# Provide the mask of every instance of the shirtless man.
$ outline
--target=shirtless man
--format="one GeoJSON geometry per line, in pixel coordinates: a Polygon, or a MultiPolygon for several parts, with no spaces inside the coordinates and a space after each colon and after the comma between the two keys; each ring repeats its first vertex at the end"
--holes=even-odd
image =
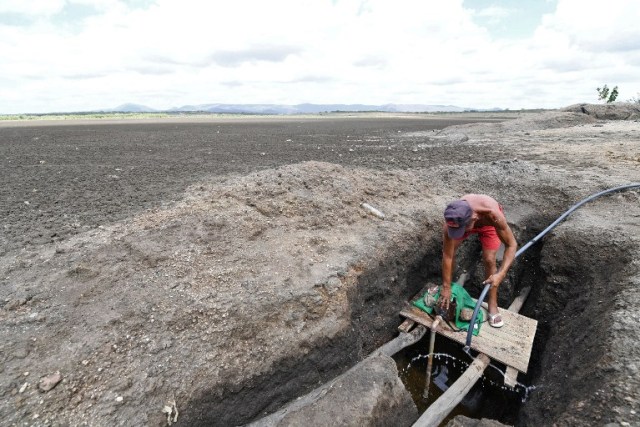
{"type": "Polygon", "coordinates": [[[514,260],[517,247],[517,242],[512,231],[507,223],[502,207],[497,201],[487,195],[473,194],[467,194],[460,199],[449,204],[444,212],[445,221],[443,235],[442,285],[439,303],[444,310],[448,308],[451,297],[451,285],[455,254],[462,241],[471,234],[478,234],[482,247],[484,270],[486,278],[482,285],[491,284],[488,297],[489,319],[489,324],[494,327],[502,327],[504,323],[498,311],[498,287],[505,278],[508,271],[514,260]],[[496,254],[502,242],[505,246],[504,256],[499,271],[496,265],[496,254]]]}

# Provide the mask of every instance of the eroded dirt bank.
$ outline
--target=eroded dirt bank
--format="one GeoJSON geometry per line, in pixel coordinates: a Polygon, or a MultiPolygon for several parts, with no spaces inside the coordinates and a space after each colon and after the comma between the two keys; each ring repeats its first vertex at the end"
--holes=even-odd
{"type": "MultiPolygon", "coordinates": [[[[9,425],[166,425],[166,405],[181,425],[234,425],[252,421],[344,371],[395,334],[399,305],[438,274],[442,209],[448,201],[466,192],[485,192],[500,200],[522,243],[577,201],[594,192],[640,179],[640,124],[633,118],[603,121],[581,110],[529,116],[501,124],[463,125],[440,132],[419,129],[426,124],[399,120],[397,126],[349,127],[337,140],[315,133],[294,147],[309,156],[302,162],[287,165],[258,138],[248,158],[274,156],[274,165],[246,173],[199,175],[181,197],[142,211],[136,201],[129,214],[98,227],[81,226],[60,238],[42,235],[40,240],[14,232],[35,226],[49,230],[38,221],[60,222],[69,213],[63,208],[59,216],[45,182],[38,182],[38,211],[10,216],[3,224],[4,253],[0,259],[2,339],[1,408],[9,425]],[[60,371],[61,381],[47,393],[38,389],[40,378],[60,371]],[[365,201],[385,212],[386,220],[377,219],[360,207],[365,201]]],[[[522,411],[522,425],[571,424],[589,420],[638,422],[639,357],[637,343],[640,212],[638,191],[597,201],[570,219],[543,244],[539,274],[543,277],[536,304],[524,313],[539,319],[546,347],[536,356],[539,370],[534,382],[539,387],[522,411]]],[[[306,130],[304,122],[279,123],[276,139],[291,139],[287,125],[306,130]]],[[[129,169],[108,167],[115,186],[129,169]]],[[[8,201],[33,208],[19,193],[8,201]]],[[[55,163],[42,157],[33,167],[55,163]]],[[[13,151],[5,153],[5,159],[21,157],[13,151]]],[[[512,291],[506,283],[502,302],[512,291]]]]}

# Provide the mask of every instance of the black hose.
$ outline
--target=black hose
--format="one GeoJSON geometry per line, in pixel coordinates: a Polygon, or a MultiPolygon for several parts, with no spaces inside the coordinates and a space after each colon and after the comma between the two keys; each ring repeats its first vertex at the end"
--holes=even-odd
{"type": "MultiPolygon", "coordinates": [[[[559,217],[555,221],[516,252],[515,257],[516,258],[526,251],[530,247],[537,242],[569,215],[574,211],[586,203],[600,196],[618,191],[634,188],[640,188],[640,183],[634,183],[632,184],[624,185],[599,192],[586,198],[574,205],[559,217]]],[[[491,285],[487,283],[478,299],[475,307],[467,334],[464,351],[468,353],[470,348],[475,322],[482,303],[484,300],[489,290],[491,285]]]]}

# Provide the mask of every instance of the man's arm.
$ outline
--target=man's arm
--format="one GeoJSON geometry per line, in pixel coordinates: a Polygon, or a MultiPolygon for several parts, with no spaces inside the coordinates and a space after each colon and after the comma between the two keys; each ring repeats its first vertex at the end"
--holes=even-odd
{"type": "Polygon", "coordinates": [[[443,246],[442,269],[442,285],[440,291],[439,305],[445,310],[447,311],[451,297],[451,286],[455,253],[455,243],[448,235],[446,224],[443,228],[443,246]]]}

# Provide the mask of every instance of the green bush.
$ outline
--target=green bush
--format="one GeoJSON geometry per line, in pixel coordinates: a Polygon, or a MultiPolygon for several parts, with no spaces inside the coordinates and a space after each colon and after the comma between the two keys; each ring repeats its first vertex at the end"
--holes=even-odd
{"type": "Polygon", "coordinates": [[[599,100],[603,100],[607,103],[611,103],[615,101],[619,93],[618,92],[618,86],[615,86],[610,92],[610,90],[606,84],[601,88],[597,88],[597,89],[599,100]]]}

